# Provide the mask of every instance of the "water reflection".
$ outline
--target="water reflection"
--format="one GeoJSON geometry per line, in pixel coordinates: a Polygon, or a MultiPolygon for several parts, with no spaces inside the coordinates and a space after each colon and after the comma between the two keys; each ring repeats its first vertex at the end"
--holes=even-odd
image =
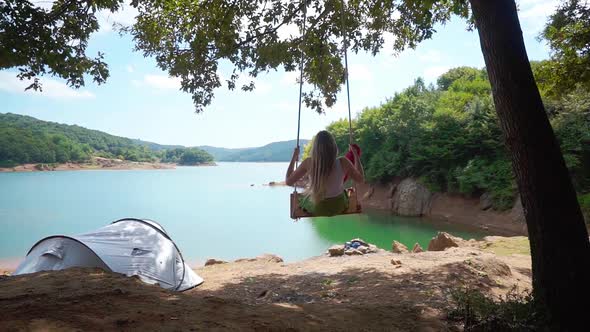
{"type": "Polygon", "coordinates": [[[359,237],[384,249],[390,249],[392,241],[396,240],[411,248],[415,243],[419,243],[423,248],[427,247],[430,240],[438,231],[445,231],[465,239],[479,239],[486,235],[484,232],[421,218],[401,217],[375,211],[371,211],[367,214],[355,215],[347,215],[332,217],[321,217],[309,219],[313,228],[322,239],[332,243],[343,243],[353,238],[359,237]]]}

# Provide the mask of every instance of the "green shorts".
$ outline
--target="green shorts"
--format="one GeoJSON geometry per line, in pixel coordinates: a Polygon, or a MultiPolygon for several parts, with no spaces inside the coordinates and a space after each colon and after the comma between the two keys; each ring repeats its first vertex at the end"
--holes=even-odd
{"type": "Polygon", "coordinates": [[[299,195],[298,198],[299,202],[299,206],[307,212],[311,213],[315,216],[332,216],[343,213],[348,209],[349,201],[346,191],[341,194],[335,197],[328,198],[321,201],[316,204],[313,203],[310,196],[304,195],[299,195]]]}

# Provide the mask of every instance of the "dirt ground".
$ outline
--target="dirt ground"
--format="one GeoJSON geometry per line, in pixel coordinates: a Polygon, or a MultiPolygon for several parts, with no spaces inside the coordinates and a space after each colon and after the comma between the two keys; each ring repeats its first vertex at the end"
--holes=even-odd
{"type": "Polygon", "coordinates": [[[214,331],[219,330],[264,331],[460,331],[456,323],[446,320],[446,311],[453,306],[449,292],[464,287],[477,288],[494,295],[502,295],[516,287],[519,291],[530,288],[530,256],[526,255],[526,238],[491,238],[483,242],[471,242],[461,247],[439,252],[396,254],[386,251],[362,256],[318,257],[287,264],[272,256],[196,268],[197,273],[206,280],[201,286],[183,293],[167,291],[132,278],[93,269],[73,269],[11,277],[0,277],[0,331],[107,330],[136,331],[214,331]],[[392,265],[392,259],[401,261],[400,265],[392,265]]]}
{"type": "Polygon", "coordinates": [[[90,163],[63,163],[52,166],[45,164],[41,164],[41,169],[36,168],[38,164],[24,164],[9,168],[0,168],[0,172],[27,172],[50,171],[63,171],[86,170],[141,170],[164,169],[174,169],[177,165],[169,163],[134,162],[117,159],[111,159],[99,157],[93,157],[90,163]]]}

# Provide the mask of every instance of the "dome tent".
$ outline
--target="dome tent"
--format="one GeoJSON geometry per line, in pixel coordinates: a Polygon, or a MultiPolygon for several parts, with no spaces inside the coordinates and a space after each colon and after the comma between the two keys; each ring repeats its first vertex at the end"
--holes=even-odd
{"type": "Polygon", "coordinates": [[[59,270],[74,267],[97,267],[129,276],[136,275],[144,282],[151,284],[158,284],[165,289],[184,291],[197,286],[204,281],[185,263],[180,251],[161,225],[154,221],[146,219],[125,218],[115,221],[108,225],[89,233],[70,237],[61,235],[47,237],[37,242],[30,250],[24,260],[15,271],[14,275],[24,274],[50,270],[59,270]]]}

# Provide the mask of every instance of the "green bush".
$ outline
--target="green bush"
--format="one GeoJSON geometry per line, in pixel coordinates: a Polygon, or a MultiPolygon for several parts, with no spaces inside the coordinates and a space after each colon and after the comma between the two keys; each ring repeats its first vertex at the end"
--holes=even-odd
{"type": "Polygon", "coordinates": [[[590,224],[590,193],[586,193],[588,194],[579,195],[578,197],[578,201],[585,218],[587,224],[590,224]]]}
{"type": "Polygon", "coordinates": [[[19,164],[11,160],[0,160],[0,168],[10,168],[14,167],[18,165],[19,164]]]}
{"type": "Polygon", "coordinates": [[[451,295],[455,306],[448,314],[448,319],[463,323],[465,331],[480,331],[484,332],[507,331],[541,331],[546,324],[546,319],[537,308],[536,303],[531,293],[518,293],[515,289],[511,290],[508,294],[495,300],[485,295],[478,290],[462,289],[452,291],[451,295]]]}
{"type": "MultiPolygon", "coordinates": [[[[426,86],[420,78],[415,83],[377,107],[364,109],[354,122],[355,138],[363,150],[362,156],[368,181],[386,183],[397,177],[416,177],[432,191],[454,192],[476,197],[486,192],[490,195],[493,209],[504,210],[512,208],[517,192],[514,176],[491,95],[491,88],[484,70],[466,67],[450,69],[438,79],[438,87],[426,86]]],[[[551,121],[575,186],[578,192],[590,192],[590,93],[581,87],[557,100],[547,100],[551,121]]],[[[340,148],[344,149],[348,139],[348,126],[346,120],[339,120],[327,127],[335,136],[340,148]]]]}

